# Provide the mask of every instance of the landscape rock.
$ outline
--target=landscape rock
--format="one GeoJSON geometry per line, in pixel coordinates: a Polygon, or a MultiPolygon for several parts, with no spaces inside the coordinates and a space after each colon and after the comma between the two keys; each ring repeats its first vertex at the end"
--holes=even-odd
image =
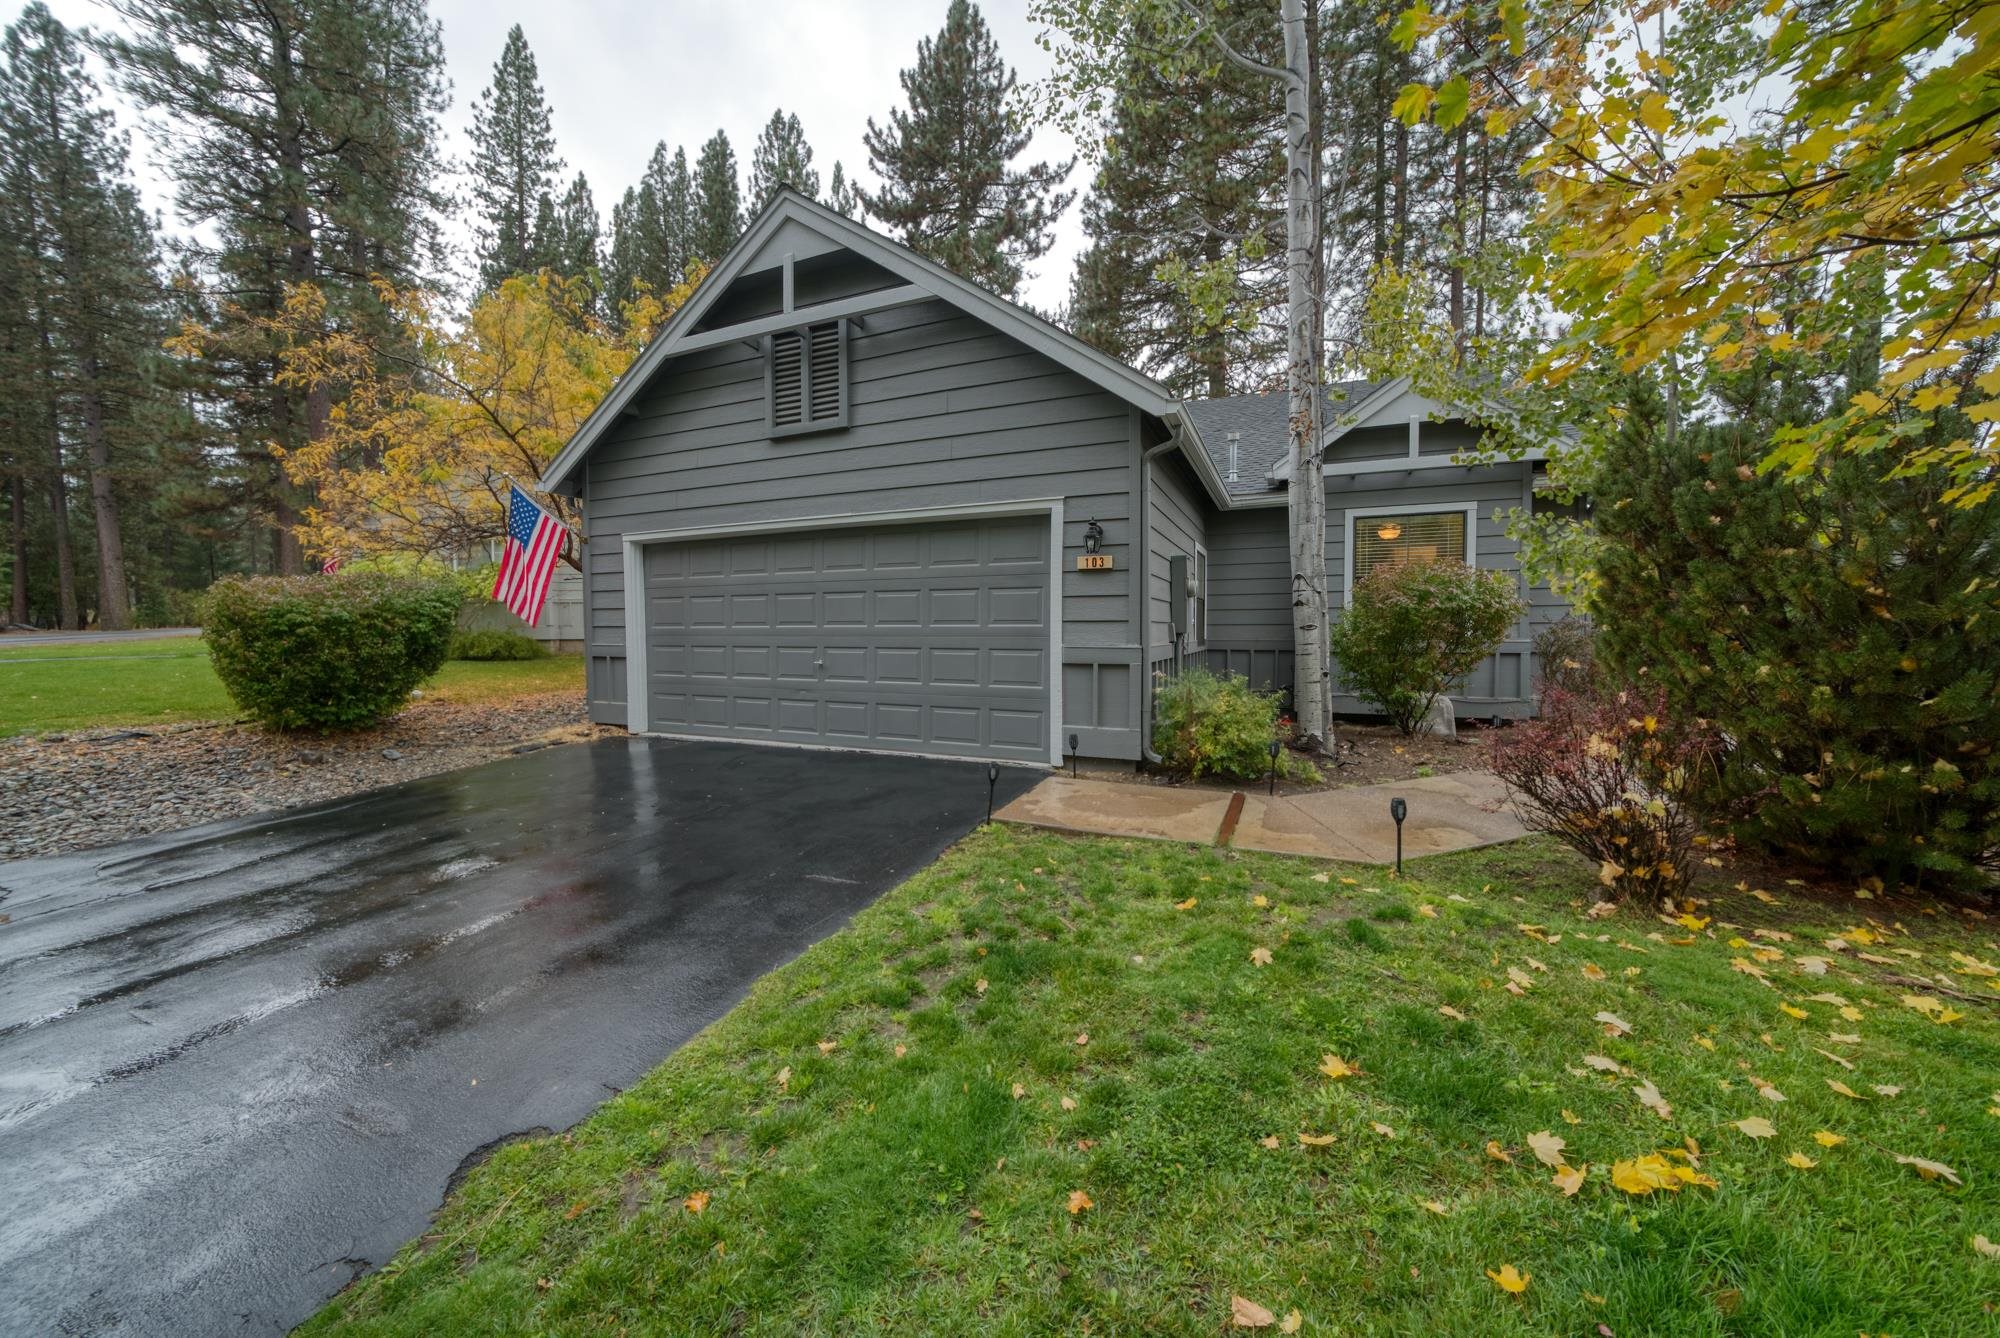
{"type": "Polygon", "coordinates": [[[526,743],[539,747],[581,741],[622,731],[588,724],[579,694],[553,692],[490,705],[425,701],[368,730],[318,737],[302,749],[300,737],[270,733],[247,722],[197,722],[170,730],[118,730],[85,735],[61,733],[0,739],[0,861],[50,855],[226,818],[334,799],[383,785],[496,760],[526,743]]]}

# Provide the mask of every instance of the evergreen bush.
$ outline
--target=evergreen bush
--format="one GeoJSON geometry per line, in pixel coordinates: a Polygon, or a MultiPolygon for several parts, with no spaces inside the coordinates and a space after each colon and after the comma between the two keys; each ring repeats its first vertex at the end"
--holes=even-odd
{"type": "Polygon", "coordinates": [[[1866,878],[1970,877],[2000,862],[2000,505],[1952,507],[1940,476],[1888,478],[1878,457],[1844,455],[1799,482],[1760,471],[1769,439],[1735,426],[1685,429],[1677,436],[1648,425],[1643,402],[1597,467],[1598,572],[1593,603],[1600,659],[1624,681],[1655,685],[1673,714],[1707,716],[1726,738],[1727,752],[1701,801],[1747,842],[1866,878]]]}
{"type": "MultiPolygon", "coordinates": [[[[1210,774],[1250,781],[1265,776],[1272,764],[1270,745],[1278,736],[1280,694],[1255,692],[1242,678],[1197,668],[1185,670],[1161,683],[1155,695],[1154,748],[1168,768],[1193,778],[1210,774]]],[[[1279,776],[1318,783],[1318,769],[1281,747],[1276,761],[1279,776]]]]}
{"type": "Polygon", "coordinates": [[[524,633],[503,629],[461,629],[453,634],[447,658],[457,661],[518,661],[548,658],[549,652],[542,644],[524,633]]]}
{"type": "Polygon", "coordinates": [[[1436,700],[1461,682],[1495,651],[1524,608],[1512,574],[1474,568],[1455,560],[1419,560],[1390,563],[1375,568],[1354,585],[1351,604],[1333,627],[1332,648],[1342,681],[1361,699],[1380,708],[1404,734],[1412,734],[1427,717],[1436,700]]]}
{"type": "Polygon", "coordinates": [[[240,709],[273,729],[340,729],[368,725],[405,705],[412,689],[443,666],[463,595],[452,579],[361,571],[332,577],[227,577],[213,585],[203,603],[203,635],[219,678],[240,709]]]}

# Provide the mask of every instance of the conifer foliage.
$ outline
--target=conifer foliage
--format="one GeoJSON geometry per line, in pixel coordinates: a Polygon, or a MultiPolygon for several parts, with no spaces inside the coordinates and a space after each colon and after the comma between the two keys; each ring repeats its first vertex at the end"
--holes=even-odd
{"type": "Polygon", "coordinates": [[[549,111],[534,56],[518,23],[509,31],[490,84],[473,109],[472,197],[479,212],[478,278],[482,290],[490,290],[507,277],[536,267],[539,230],[555,231],[556,215],[550,192],[563,164],[557,155],[549,111]]]}
{"type": "Polygon", "coordinates": [[[776,110],[761,133],[753,154],[750,188],[752,215],[762,210],[781,186],[788,185],[809,198],[818,197],[820,178],[812,164],[813,152],[806,139],[798,115],[776,110]]]}
{"type": "Polygon", "coordinates": [[[977,7],[966,0],[952,0],[943,30],[919,43],[915,64],[900,75],[908,107],[893,109],[880,127],[871,117],[865,139],[872,169],[883,180],[879,189],[859,191],[865,211],[915,250],[1005,297],[1017,292],[1026,265],[1047,252],[1053,243],[1052,225],[1075,197],[1061,188],[1074,162],[1011,166],[1032,138],[1009,103],[1017,84],[977,7]]]}

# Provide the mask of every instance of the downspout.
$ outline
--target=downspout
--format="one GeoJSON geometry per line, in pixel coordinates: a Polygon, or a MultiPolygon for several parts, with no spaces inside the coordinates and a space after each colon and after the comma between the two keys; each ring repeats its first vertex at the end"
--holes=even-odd
{"type": "Polygon", "coordinates": [[[1152,559],[1150,502],[1152,462],[1158,456],[1181,445],[1182,425],[1177,421],[1170,425],[1170,434],[1167,439],[1141,453],[1138,517],[1140,560],[1138,583],[1140,642],[1144,688],[1142,696],[1141,737],[1142,758],[1151,764],[1163,765],[1165,760],[1152,749],[1150,728],[1153,717],[1154,684],[1150,669],[1150,576],[1152,559]]]}

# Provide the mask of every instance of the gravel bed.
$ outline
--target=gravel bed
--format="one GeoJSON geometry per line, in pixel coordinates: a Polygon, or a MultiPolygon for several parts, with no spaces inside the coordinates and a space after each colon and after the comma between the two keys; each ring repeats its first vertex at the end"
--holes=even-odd
{"type": "Polygon", "coordinates": [[[94,729],[0,739],[0,860],[39,857],[226,818],[336,798],[396,782],[465,767],[535,748],[577,742],[620,731],[591,725],[578,694],[563,691],[490,704],[417,703],[375,728],[330,736],[272,734],[244,722],[203,722],[128,729],[94,729]]]}

